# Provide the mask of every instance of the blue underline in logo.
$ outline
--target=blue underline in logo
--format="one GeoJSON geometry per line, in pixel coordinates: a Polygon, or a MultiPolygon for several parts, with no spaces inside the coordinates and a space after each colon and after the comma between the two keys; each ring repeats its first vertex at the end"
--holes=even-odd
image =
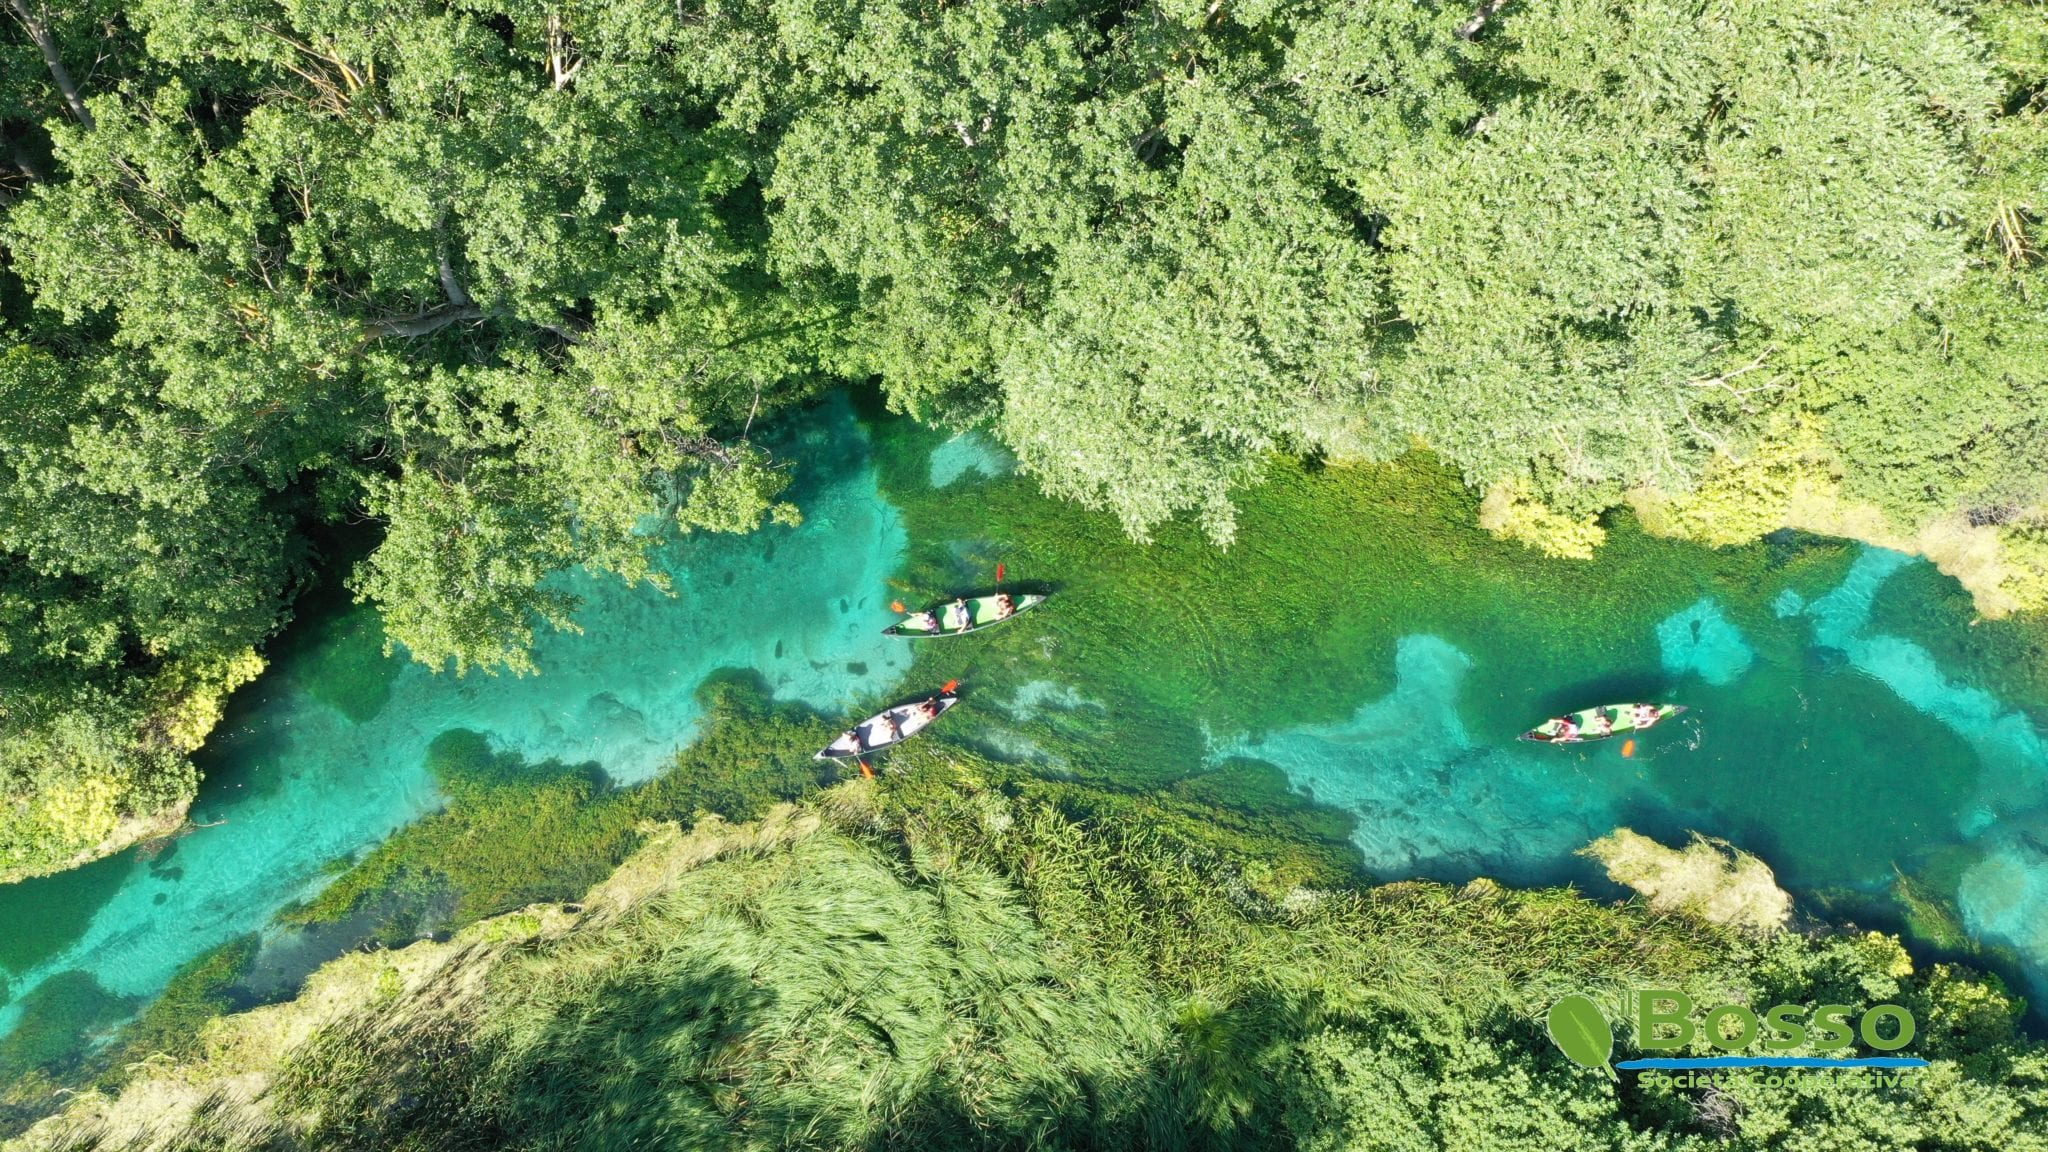
{"type": "Polygon", "coordinates": [[[1629,1070],[1680,1070],[1746,1068],[1852,1069],[1863,1068],[1920,1068],[1928,1066],[1928,1061],[1917,1058],[1887,1057],[1853,1058],[1771,1057],[1728,1057],[1635,1059],[1615,1062],[1614,1068],[1629,1070]]]}

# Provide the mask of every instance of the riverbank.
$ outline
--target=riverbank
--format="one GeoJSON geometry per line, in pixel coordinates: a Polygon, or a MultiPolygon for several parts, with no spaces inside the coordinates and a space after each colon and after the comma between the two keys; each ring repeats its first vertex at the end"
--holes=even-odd
{"type": "Polygon", "coordinates": [[[575,902],[538,904],[471,924],[444,942],[350,955],[316,972],[297,1000],[208,1023],[184,1053],[145,1060],[121,1091],[81,1095],[9,1151],[64,1148],[88,1132],[105,1150],[195,1141],[216,1149],[663,1143],[718,1149],[824,1145],[1315,1147],[1397,1132],[1419,1146],[1481,1147],[1568,1139],[1578,1146],[1771,1148],[1791,1112],[1809,1138],[2010,1150],[2041,1148],[2048,1109],[2048,1054],[2015,1033],[2018,1003],[1948,967],[1917,970],[1894,941],[1872,935],[1759,937],[1564,892],[1408,883],[1354,891],[1279,884],[1253,858],[1217,846],[1200,819],[1139,797],[1052,791],[979,758],[929,746],[903,754],[888,779],[843,783],[749,823],[650,824],[636,853],[575,902]],[[1927,1073],[1880,1094],[1828,1083],[1739,1085],[1712,1109],[1691,1095],[1639,1091],[1563,1060],[1536,1026],[1551,998],[1576,990],[1607,1000],[1646,980],[1712,1002],[1865,998],[1906,1004],[1928,1025],[1916,1052],[1934,1061],[1927,1073]]]}

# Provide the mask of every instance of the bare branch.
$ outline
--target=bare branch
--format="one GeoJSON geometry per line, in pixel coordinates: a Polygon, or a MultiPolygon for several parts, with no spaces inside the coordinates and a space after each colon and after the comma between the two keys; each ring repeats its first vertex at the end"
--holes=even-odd
{"type": "Polygon", "coordinates": [[[451,324],[484,319],[485,313],[479,308],[472,305],[447,307],[408,317],[387,317],[365,322],[365,333],[374,338],[397,336],[410,338],[427,335],[451,324]]]}
{"type": "Polygon", "coordinates": [[[581,329],[568,322],[557,323],[541,321],[534,321],[536,326],[555,335],[570,344],[581,344],[583,339],[583,333],[581,329]]]}
{"type": "Polygon", "coordinates": [[[1474,39],[1490,19],[1504,7],[1508,0],[1486,0],[1473,14],[1470,18],[1458,27],[1455,34],[1461,39],[1469,41],[1474,39]]]}
{"type": "Polygon", "coordinates": [[[474,302],[459,281],[450,260],[444,242],[438,255],[438,271],[440,283],[449,302],[457,308],[474,308],[474,302]]]}
{"type": "Polygon", "coordinates": [[[39,18],[29,9],[25,0],[9,0],[11,8],[22,23],[31,39],[41,50],[53,80],[70,110],[79,123],[88,130],[93,130],[96,125],[60,55],[54,36],[45,20],[39,18]]]}

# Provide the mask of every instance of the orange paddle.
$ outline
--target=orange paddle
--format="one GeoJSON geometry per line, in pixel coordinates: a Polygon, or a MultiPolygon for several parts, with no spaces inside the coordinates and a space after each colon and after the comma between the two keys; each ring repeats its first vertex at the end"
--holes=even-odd
{"type": "Polygon", "coordinates": [[[1633,739],[1626,739],[1621,749],[1621,753],[1624,758],[1628,758],[1632,757],[1635,747],[1635,743],[1633,739]]]}

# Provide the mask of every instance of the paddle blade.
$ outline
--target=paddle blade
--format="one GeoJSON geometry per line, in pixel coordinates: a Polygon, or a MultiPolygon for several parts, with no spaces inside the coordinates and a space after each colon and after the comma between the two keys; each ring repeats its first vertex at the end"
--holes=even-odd
{"type": "Polygon", "coordinates": [[[857,762],[859,765],[862,777],[866,779],[871,779],[875,778],[875,771],[863,760],[857,762]]]}
{"type": "Polygon", "coordinates": [[[1624,741],[1621,751],[1622,758],[1628,758],[1632,757],[1635,747],[1635,742],[1632,738],[1624,741]]]}
{"type": "Polygon", "coordinates": [[[1004,564],[999,562],[996,567],[996,580],[999,585],[1004,579],[1004,574],[1005,568],[1004,564]]]}
{"type": "Polygon", "coordinates": [[[890,605],[892,610],[898,613],[902,613],[906,611],[904,603],[900,600],[893,600],[890,605]]]}
{"type": "Polygon", "coordinates": [[[959,682],[956,678],[945,683],[942,688],[942,692],[949,694],[954,692],[957,689],[959,682]]]}

